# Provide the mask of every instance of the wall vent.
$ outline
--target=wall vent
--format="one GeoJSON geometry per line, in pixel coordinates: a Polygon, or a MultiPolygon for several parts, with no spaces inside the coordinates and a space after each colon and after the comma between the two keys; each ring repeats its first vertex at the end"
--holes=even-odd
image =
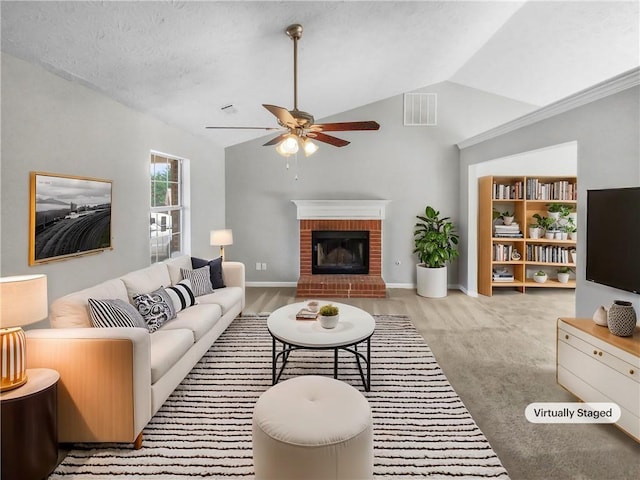
{"type": "Polygon", "coordinates": [[[437,94],[433,93],[404,93],[404,126],[437,126],[437,94]]]}

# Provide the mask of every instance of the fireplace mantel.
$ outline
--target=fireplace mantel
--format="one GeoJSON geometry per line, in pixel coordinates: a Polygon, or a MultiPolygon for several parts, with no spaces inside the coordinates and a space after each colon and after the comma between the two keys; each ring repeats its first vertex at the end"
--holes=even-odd
{"type": "Polygon", "coordinates": [[[291,200],[297,207],[297,219],[301,220],[310,219],[336,220],[347,219],[370,220],[381,220],[385,218],[385,209],[390,200],[291,200]]]}

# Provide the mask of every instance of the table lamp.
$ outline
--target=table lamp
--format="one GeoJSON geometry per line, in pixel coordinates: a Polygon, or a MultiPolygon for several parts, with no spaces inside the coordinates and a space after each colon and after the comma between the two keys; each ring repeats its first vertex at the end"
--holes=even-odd
{"type": "Polygon", "coordinates": [[[0,277],[0,337],[1,351],[0,366],[1,378],[0,391],[10,390],[18,387],[27,382],[26,367],[26,338],[21,326],[29,324],[45,319],[48,315],[47,286],[47,277],[43,274],[0,277]]]}
{"type": "Polygon", "coordinates": [[[219,246],[222,259],[224,262],[224,246],[231,245],[233,244],[233,235],[231,229],[223,229],[221,230],[214,230],[210,232],[210,244],[213,246],[219,246]]]}

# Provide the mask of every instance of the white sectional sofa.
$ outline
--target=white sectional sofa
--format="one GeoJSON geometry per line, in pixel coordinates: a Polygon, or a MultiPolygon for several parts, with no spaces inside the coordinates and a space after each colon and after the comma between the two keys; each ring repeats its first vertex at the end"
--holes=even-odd
{"type": "Polygon", "coordinates": [[[142,446],[142,430],[168,397],[221,334],[242,311],[245,300],[245,273],[243,263],[222,262],[222,272],[226,287],[196,298],[197,304],[183,310],[152,334],[145,328],[122,327],[110,328],[92,328],[87,299],[118,299],[129,301],[138,293],[146,293],[175,284],[182,279],[181,268],[191,269],[191,257],[184,255],[56,299],[50,307],[51,329],[27,330],[28,368],[53,368],[60,373],[61,379],[58,385],[58,422],[60,442],[111,442],[134,443],[136,449],[142,446]]]}

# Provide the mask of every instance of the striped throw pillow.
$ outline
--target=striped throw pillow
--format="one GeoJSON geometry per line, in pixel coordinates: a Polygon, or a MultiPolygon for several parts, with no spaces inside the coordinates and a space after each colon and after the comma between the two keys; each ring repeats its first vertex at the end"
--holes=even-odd
{"type": "Polygon", "coordinates": [[[194,292],[192,290],[190,280],[186,279],[174,285],[165,289],[173,304],[176,313],[188,307],[196,304],[194,292]]]}
{"type": "Polygon", "coordinates": [[[125,301],[120,299],[97,299],[89,298],[88,301],[91,320],[94,327],[100,327],[104,328],[113,327],[135,327],[146,328],[144,320],[138,311],[132,305],[125,301]]]}
{"type": "Polygon", "coordinates": [[[210,278],[210,270],[208,265],[194,270],[188,269],[181,269],[182,276],[191,282],[193,293],[197,296],[205,295],[213,292],[213,290],[210,278]]]}

